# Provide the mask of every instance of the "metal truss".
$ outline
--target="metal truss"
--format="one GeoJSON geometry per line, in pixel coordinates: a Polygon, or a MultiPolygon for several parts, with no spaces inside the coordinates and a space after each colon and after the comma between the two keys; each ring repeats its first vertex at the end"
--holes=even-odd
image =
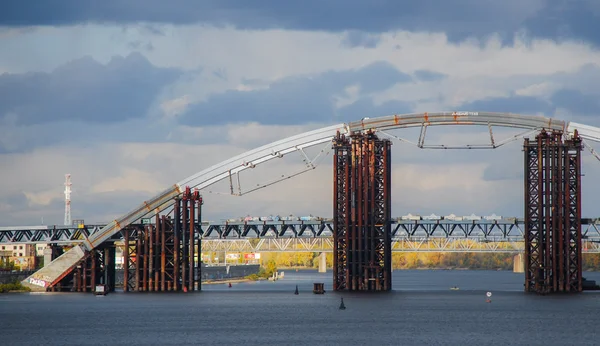
{"type": "Polygon", "coordinates": [[[347,273],[347,269],[349,265],[349,259],[347,253],[349,246],[349,240],[350,226],[348,220],[348,215],[351,209],[350,190],[350,180],[352,155],[352,148],[350,144],[349,138],[343,135],[338,132],[333,142],[334,152],[334,175],[333,190],[334,200],[333,229],[333,263],[334,291],[341,286],[346,286],[349,279],[347,273]]]}
{"type": "Polygon", "coordinates": [[[506,239],[518,237],[522,239],[524,232],[521,224],[514,222],[492,222],[470,221],[457,222],[445,221],[436,222],[418,221],[404,221],[394,224],[392,230],[392,236],[397,237],[401,236],[412,237],[452,237],[475,238],[480,237],[485,238],[502,239],[506,239]]]}
{"type": "MultiPolygon", "coordinates": [[[[522,223],[510,222],[485,223],[481,222],[450,222],[398,221],[393,223],[392,252],[522,252],[524,247],[523,228],[522,223]]],[[[202,239],[202,252],[218,251],[241,252],[333,252],[332,221],[325,221],[309,223],[298,221],[292,224],[275,224],[267,222],[247,225],[241,224],[232,225],[207,223],[201,227],[206,230],[202,239]],[[245,236],[238,236],[234,230],[248,230],[245,236]],[[225,234],[228,228],[230,236],[219,236],[219,234],[225,234]],[[213,230],[208,237],[208,230],[213,230]],[[256,229],[260,233],[257,237],[256,229]]],[[[52,227],[50,230],[0,230],[0,244],[48,243],[66,245],[80,242],[83,240],[73,240],[76,228],[56,229],[56,234],[61,234],[62,238],[56,236],[52,227]],[[51,241],[28,242],[26,235],[32,234],[41,239],[56,239],[51,241]],[[22,233],[17,241],[11,242],[9,238],[17,233],[22,233]],[[46,238],[40,238],[37,232],[45,232],[46,238]]],[[[582,253],[600,253],[600,220],[592,219],[582,219],[582,253]]],[[[123,242],[125,232],[121,232],[111,240],[123,242]]],[[[86,226],[97,231],[101,226],[86,226]]]]}
{"type": "Polygon", "coordinates": [[[29,244],[42,243],[69,244],[80,243],[91,235],[99,232],[103,225],[85,225],[84,227],[72,226],[35,226],[13,227],[0,227],[0,244],[17,244],[21,243],[29,244]]]}
{"type": "Polygon", "coordinates": [[[216,238],[235,238],[275,236],[276,237],[300,237],[304,236],[323,237],[321,236],[330,237],[333,231],[333,222],[329,221],[284,221],[276,222],[264,221],[266,222],[211,223],[203,224],[199,232],[204,239],[216,238]]]}
{"type": "MultiPolygon", "coordinates": [[[[244,253],[277,252],[324,252],[328,253],[334,251],[334,243],[333,238],[263,238],[259,239],[222,239],[203,242],[202,252],[240,252],[244,253]]],[[[518,239],[511,241],[487,241],[458,238],[392,238],[391,245],[392,252],[451,252],[508,253],[518,253],[523,252],[524,246],[523,241],[518,239]]],[[[596,249],[589,252],[599,251],[596,249]]]]}
{"type": "Polygon", "coordinates": [[[495,240],[489,239],[470,239],[451,237],[437,238],[392,238],[392,252],[433,252],[488,253],[518,253],[523,252],[524,246],[523,240],[518,238],[512,239],[499,239],[495,240]]]}
{"type": "MultiPolygon", "coordinates": [[[[406,253],[417,252],[469,253],[524,253],[524,239],[497,240],[485,239],[443,238],[409,238],[402,237],[391,239],[392,252],[406,253]]],[[[202,252],[234,252],[249,253],[272,252],[318,252],[333,253],[333,237],[328,238],[271,238],[249,239],[222,239],[204,240],[202,246],[202,252]]],[[[582,242],[583,253],[596,254],[600,253],[600,242],[582,242]]]]}
{"type": "Polygon", "coordinates": [[[559,270],[564,270],[566,279],[565,282],[559,282],[559,290],[579,292],[583,290],[582,264],[583,266],[582,253],[581,214],[581,160],[582,142],[578,135],[578,131],[576,130],[573,138],[565,141],[564,151],[564,163],[565,177],[564,188],[565,192],[564,197],[564,232],[562,242],[566,248],[563,263],[559,265],[559,270]]]}
{"type": "Polygon", "coordinates": [[[529,135],[537,133],[538,129],[528,130],[501,140],[494,137],[491,123],[488,123],[488,128],[490,136],[490,142],[483,144],[469,144],[452,146],[441,144],[425,144],[425,140],[427,129],[431,125],[425,122],[423,122],[421,126],[421,130],[417,144],[411,141],[388,133],[382,130],[378,131],[382,134],[403,143],[407,143],[415,146],[421,149],[495,149],[509,143],[525,137],[529,135]]]}
{"type": "MultiPolygon", "coordinates": [[[[480,220],[470,221],[459,221],[441,220],[437,221],[423,220],[414,221],[410,220],[399,220],[391,222],[391,235],[392,239],[437,238],[467,239],[497,241],[523,241],[524,227],[523,219],[508,220],[504,219],[495,221],[480,220]]],[[[196,225],[196,237],[200,236],[205,241],[222,239],[291,238],[331,238],[333,234],[333,220],[327,219],[320,221],[265,221],[232,223],[224,222],[202,222],[202,225],[196,225]]],[[[62,226],[44,226],[0,227],[0,244],[33,244],[38,243],[49,244],[74,244],[81,243],[85,237],[99,231],[103,225],[86,225],[82,228],[62,226]]],[[[600,218],[581,218],[582,241],[600,242],[600,218]]],[[[111,241],[124,240],[121,232],[111,238],[111,241]]]]}
{"type": "Polygon", "coordinates": [[[202,248],[202,252],[243,252],[247,253],[262,252],[333,252],[333,238],[263,238],[259,239],[226,239],[203,241],[202,248]]]}

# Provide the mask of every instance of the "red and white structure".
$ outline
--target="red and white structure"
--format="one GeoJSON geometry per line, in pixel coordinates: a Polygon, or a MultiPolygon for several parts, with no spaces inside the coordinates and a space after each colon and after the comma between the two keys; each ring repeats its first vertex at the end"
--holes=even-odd
{"type": "Polygon", "coordinates": [[[71,174],[65,174],[65,184],[64,182],[65,188],[64,192],[65,196],[65,208],[64,221],[64,225],[70,225],[72,224],[71,213],[71,185],[72,187],[71,178],[71,174]]]}

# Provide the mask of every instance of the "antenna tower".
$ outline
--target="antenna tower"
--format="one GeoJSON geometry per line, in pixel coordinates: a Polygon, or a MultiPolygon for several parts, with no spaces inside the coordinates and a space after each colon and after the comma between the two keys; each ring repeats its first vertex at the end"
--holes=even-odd
{"type": "Polygon", "coordinates": [[[64,221],[64,225],[71,225],[72,222],[71,217],[71,185],[72,187],[71,180],[71,174],[65,174],[65,184],[64,182],[65,188],[64,192],[65,196],[65,208],[64,221]]]}

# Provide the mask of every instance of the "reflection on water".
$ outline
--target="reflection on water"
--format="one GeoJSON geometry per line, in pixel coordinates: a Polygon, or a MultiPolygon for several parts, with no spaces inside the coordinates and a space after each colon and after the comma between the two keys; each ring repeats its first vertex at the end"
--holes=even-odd
{"type": "MultiPolygon", "coordinates": [[[[2,345],[30,345],[34,344],[63,345],[121,344],[134,345],[210,345],[335,345],[339,344],[356,345],[388,344],[393,345],[593,345],[599,343],[594,336],[600,293],[588,292],[573,296],[539,296],[523,293],[523,274],[500,271],[394,271],[393,292],[380,294],[331,292],[332,273],[320,274],[315,271],[301,272],[286,270],[284,279],[276,282],[257,282],[211,285],[204,285],[203,292],[189,294],[117,293],[102,297],[76,293],[0,295],[0,338],[2,345]],[[312,294],[312,282],[324,282],[327,293],[323,295],[312,294]],[[344,297],[347,310],[339,310],[340,297],[344,297]],[[491,304],[485,302],[487,290],[493,292],[491,304]],[[297,284],[300,295],[293,295],[297,284]],[[454,285],[460,290],[450,290],[454,285]]],[[[587,278],[600,281],[599,273],[585,273],[587,278]]]]}

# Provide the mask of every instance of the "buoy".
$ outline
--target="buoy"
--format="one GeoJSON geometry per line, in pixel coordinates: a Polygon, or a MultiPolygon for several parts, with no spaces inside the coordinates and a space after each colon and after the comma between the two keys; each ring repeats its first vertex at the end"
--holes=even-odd
{"type": "Polygon", "coordinates": [[[486,303],[491,303],[491,299],[492,293],[488,291],[486,294],[487,300],[486,298],[486,303]]]}
{"type": "Polygon", "coordinates": [[[298,285],[296,285],[296,288],[294,294],[297,295],[299,294],[298,287],[298,285]]]}
{"type": "Polygon", "coordinates": [[[231,282],[230,284],[229,282],[228,287],[231,288],[232,286],[231,282]]]}
{"type": "Polygon", "coordinates": [[[340,310],[345,310],[346,308],[344,304],[343,298],[341,298],[341,303],[339,307],[340,310]]]}

